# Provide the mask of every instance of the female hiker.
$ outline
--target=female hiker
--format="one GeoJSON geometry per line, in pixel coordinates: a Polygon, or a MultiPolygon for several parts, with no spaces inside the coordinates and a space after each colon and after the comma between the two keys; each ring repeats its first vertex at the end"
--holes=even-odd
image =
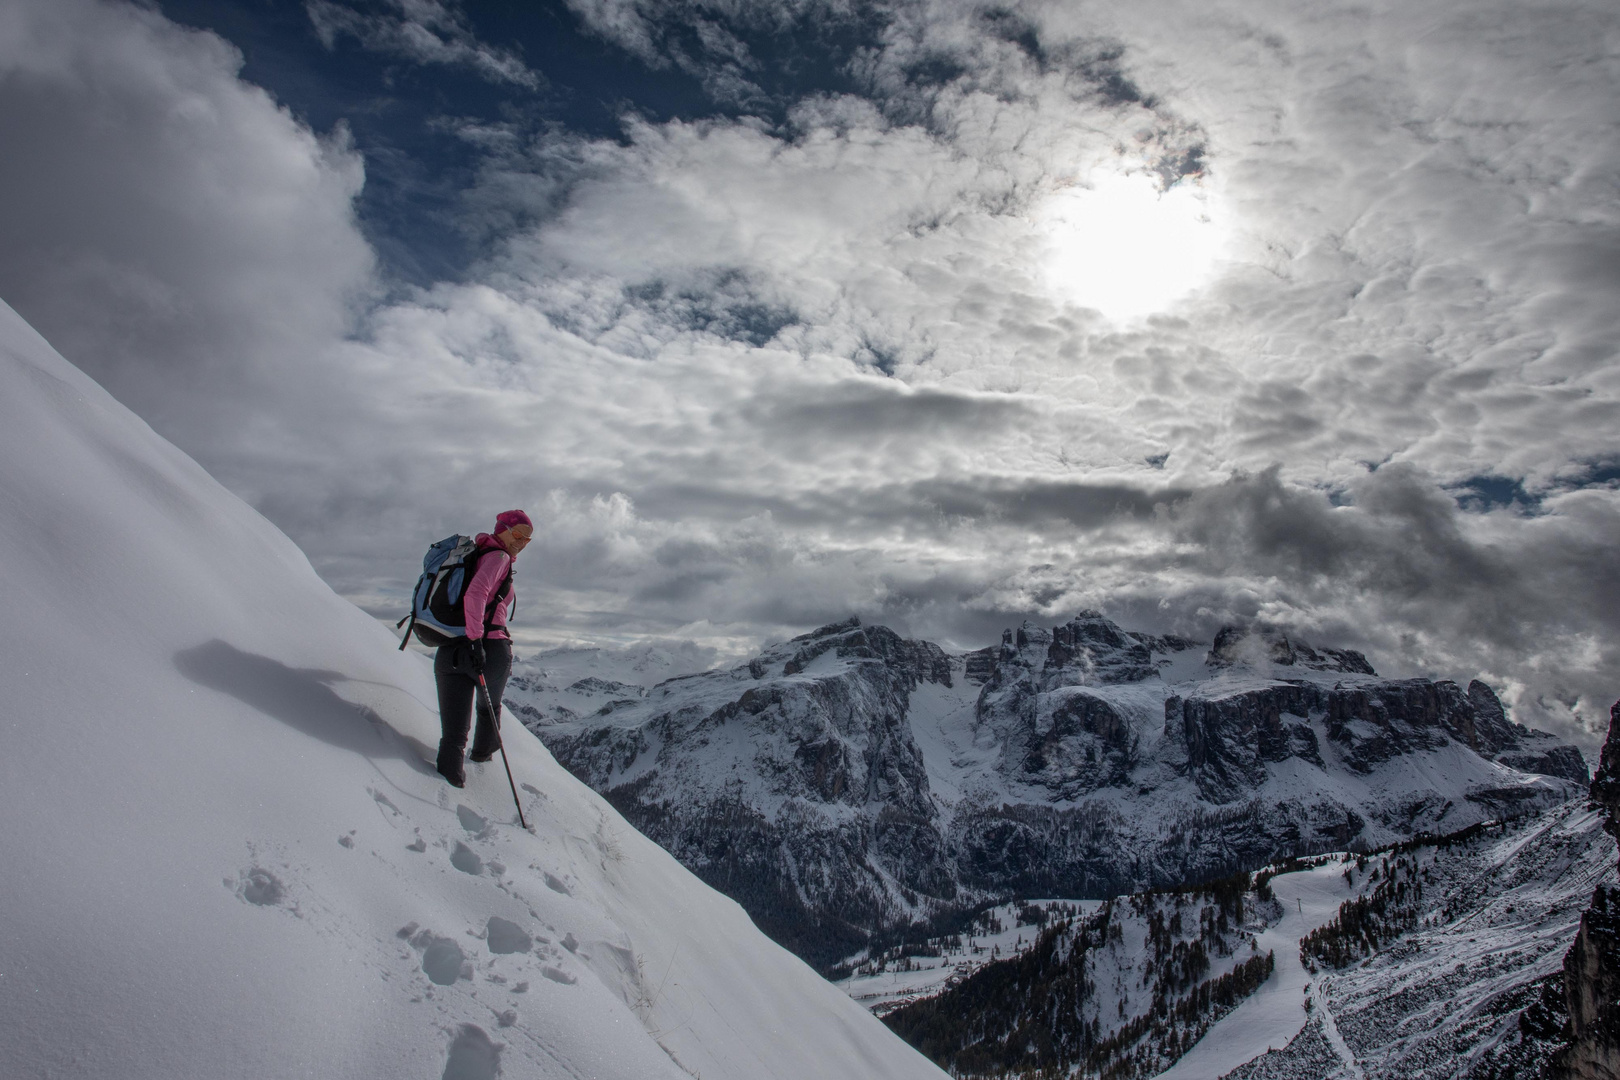
{"type": "MultiPolygon", "coordinates": [[[[441,717],[442,736],[437,757],[437,771],[455,788],[465,786],[463,758],[477,694],[476,675],[483,673],[491,702],[498,706],[512,665],[511,643],[506,624],[512,597],[512,563],[532,538],[532,522],[523,510],[509,510],[498,515],[493,533],[480,533],[475,539],[476,553],[466,561],[477,566],[464,592],[466,637],[437,648],[434,665],[441,717]]],[[[477,723],[470,757],[475,762],[489,761],[500,744],[495,720],[481,700],[476,700],[477,723]]]]}

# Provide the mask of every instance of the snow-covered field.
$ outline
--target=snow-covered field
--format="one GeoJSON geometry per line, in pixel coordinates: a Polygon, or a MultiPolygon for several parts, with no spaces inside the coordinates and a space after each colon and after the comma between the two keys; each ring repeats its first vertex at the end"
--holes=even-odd
{"type": "Polygon", "coordinates": [[[911,1000],[932,995],[991,962],[1015,956],[1031,947],[1044,929],[1040,924],[1020,924],[1019,909],[1034,906],[1049,910],[1052,919],[1092,916],[1103,904],[1103,900],[1042,900],[1003,904],[987,910],[976,922],[974,931],[928,940],[926,949],[939,955],[911,955],[895,959],[871,958],[856,966],[854,973],[837,983],[849,996],[878,1015],[911,1000]]]}
{"type": "Polygon", "coordinates": [[[0,1072],[8,1077],[143,1078],[213,1077],[678,1078],[938,1077],[943,1075],[843,993],[759,933],[736,904],[705,887],[566,772],[515,722],[506,728],[533,835],[519,829],[500,764],[472,768],[466,791],[450,790],[425,762],[438,735],[431,673],[424,655],[400,652],[381,626],[325,587],[293,544],[54,352],[3,303],[0,307],[0,533],[5,548],[0,783],[0,1072]]]}

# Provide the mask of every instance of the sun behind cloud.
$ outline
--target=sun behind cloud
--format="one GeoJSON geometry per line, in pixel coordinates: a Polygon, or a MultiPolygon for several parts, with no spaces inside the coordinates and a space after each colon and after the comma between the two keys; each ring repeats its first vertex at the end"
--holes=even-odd
{"type": "Polygon", "coordinates": [[[1208,280],[1225,246],[1227,230],[1209,192],[1193,181],[1182,181],[1163,191],[1150,173],[1109,171],[1093,177],[1089,185],[1067,187],[1048,197],[1036,210],[1036,222],[1048,232],[1043,266],[1048,284],[1065,302],[1093,309],[1116,321],[1158,313],[1208,280]]]}

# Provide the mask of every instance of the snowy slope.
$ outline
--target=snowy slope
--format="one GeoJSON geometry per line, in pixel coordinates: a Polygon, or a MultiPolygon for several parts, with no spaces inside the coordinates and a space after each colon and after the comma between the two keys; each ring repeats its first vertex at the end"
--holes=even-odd
{"type": "MultiPolygon", "coordinates": [[[[1209,938],[1213,910],[1233,897],[1182,891],[1121,897],[1101,909],[1114,914],[1061,926],[1015,956],[980,966],[972,974],[934,981],[936,997],[914,995],[886,1020],[959,1075],[1057,1074],[1164,1080],[1497,1080],[1535,1076],[1561,1043],[1565,1020],[1563,962],[1593,889],[1615,882],[1614,841],[1604,832],[1604,811],[1573,801],[1511,822],[1489,823],[1370,855],[1335,853],[1267,869],[1264,890],[1244,897],[1250,917],[1209,938]],[[1177,1002],[1192,981],[1222,975],[1244,956],[1274,956],[1269,977],[1211,1023],[1183,1016],[1177,1002]],[[1177,951],[1169,942],[1204,937],[1210,963],[1190,980],[1171,982],[1177,951]],[[1158,914],[1158,940],[1149,928],[1158,914]]],[[[897,973],[921,984],[938,968],[897,973]]]]}
{"type": "MultiPolygon", "coordinates": [[[[1304,980],[1290,977],[1287,960],[1272,952],[1299,931],[1292,886],[1311,872],[1290,876],[1274,895],[1244,874],[1205,889],[1136,894],[1100,904],[1092,913],[1060,919],[1018,956],[1001,959],[948,984],[937,996],[910,1001],[885,1014],[885,1022],[957,1076],[1099,1076],[1139,1080],[1171,1064],[1226,1014],[1272,998],[1263,1014],[1285,1020],[1288,1007],[1302,1014],[1298,991],[1304,980]]],[[[1331,914],[1338,899],[1304,908],[1304,919],[1321,907],[1331,914]]],[[[1315,875],[1332,893],[1331,870],[1315,875]]],[[[1311,885],[1304,885],[1307,906],[1315,899],[1311,885]]],[[[1302,972],[1296,953],[1291,968],[1302,972]]]]}
{"type": "Polygon", "coordinates": [[[3,303],[0,307],[0,533],[5,548],[0,783],[0,1054],[6,1077],[522,1077],[936,1077],[942,1075],[846,996],[760,934],[736,904],[709,890],[572,778],[516,723],[507,726],[534,836],[518,830],[500,765],[475,767],[465,792],[449,790],[422,760],[438,736],[431,674],[423,656],[398,653],[385,630],[325,587],[293,544],[54,352],[3,303]]]}
{"type": "Polygon", "coordinates": [[[1312,868],[1271,878],[1271,887],[1284,915],[1257,938],[1257,947],[1276,956],[1275,969],[1266,983],[1209,1031],[1169,1069],[1159,1075],[1158,1080],[1205,1080],[1222,1075],[1275,1047],[1281,1048],[1297,1035],[1307,1020],[1301,991],[1311,982],[1299,956],[1299,938],[1332,919],[1341,904],[1356,893],[1343,876],[1347,862],[1338,857],[1331,857],[1312,868]]]}
{"type": "MultiPolygon", "coordinates": [[[[1237,1011],[1205,1038],[1250,1036],[1252,1045],[1277,1047],[1243,1067],[1167,1073],[1165,1077],[1230,1075],[1236,1080],[1314,1080],[1331,1075],[1366,1079],[1532,1077],[1557,1043],[1563,1008],[1562,964],[1593,888],[1615,882],[1614,842],[1603,831],[1603,813],[1573,801],[1521,822],[1489,828],[1467,843],[1419,848],[1407,855],[1424,890],[1410,905],[1417,925],[1364,960],[1340,969],[1324,967],[1311,978],[1312,1011],[1307,1024],[1300,1013],[1285,1034],[1273,1025],[1265,1040],[1254,1040],[1237,1011]]],[[[1395,858],[1384,856],[1367,862],[1387,873],[1395,858]]]]}

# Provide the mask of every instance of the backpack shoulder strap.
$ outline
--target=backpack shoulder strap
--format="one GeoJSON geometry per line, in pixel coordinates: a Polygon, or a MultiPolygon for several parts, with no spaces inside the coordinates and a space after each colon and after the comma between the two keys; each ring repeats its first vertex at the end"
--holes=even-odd
{"type": "MultiPolygon", "coordinates": [[[[505,574],[501,582],[492,593],[481,618],[486,632],[491,625],[490,620],[491,614],[511,593],[513,585],[514,563],[508,555],[509,559],[505,574]]],[[[502,549],[479,547],[466,560],[468,583],[477,572],[478,564],[485,555],[494,553],[502,549]]]]}

